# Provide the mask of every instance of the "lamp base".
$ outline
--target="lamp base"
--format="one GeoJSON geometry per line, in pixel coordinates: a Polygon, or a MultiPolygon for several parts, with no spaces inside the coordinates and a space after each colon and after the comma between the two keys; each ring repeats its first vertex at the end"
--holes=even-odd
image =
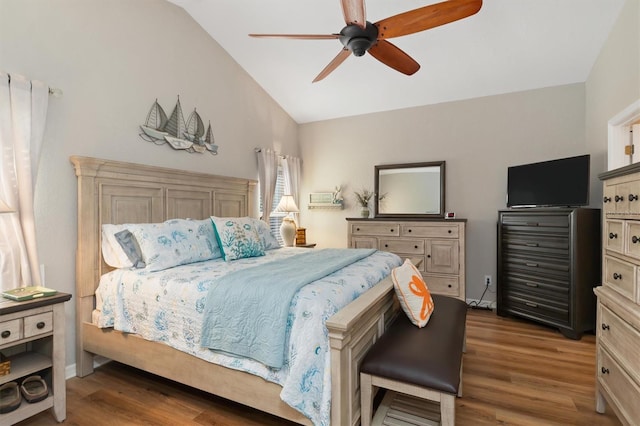
{"type": "Polygon", "coordinates": [[[296,226],[294,220],[287,217],[283,219],[280,229],[281,237],[285,246],[290,247],[294,246],[295,239],[296,233],[296,226]]]}

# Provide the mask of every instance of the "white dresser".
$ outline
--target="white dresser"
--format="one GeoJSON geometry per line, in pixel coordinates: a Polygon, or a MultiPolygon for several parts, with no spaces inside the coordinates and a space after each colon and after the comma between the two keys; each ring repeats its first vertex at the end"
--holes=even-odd
{"type": "Polygon", "coordinates": [[[394,253],[405,259],[420,260],[418,267],[428,285],[430,292],[455,297],[465,301],[465,233],[466,219],[441,220],[437,219],[417,220],[369,219],[348,218],[348,247],[353,248],[373,248],[394,253]]]}
{"type": "Polygon", "coordinates": [[[603,182],[603,284],[595,289],[598,300],[597,311],[597,358],[596,411],[603,413],[607,404],[612,408],[622,423],[629,425],[637,425],[640,419],[640,287],[638,283],[640,277],[640,165],[632,165],[603,173],[599,177],[603,182]]]}

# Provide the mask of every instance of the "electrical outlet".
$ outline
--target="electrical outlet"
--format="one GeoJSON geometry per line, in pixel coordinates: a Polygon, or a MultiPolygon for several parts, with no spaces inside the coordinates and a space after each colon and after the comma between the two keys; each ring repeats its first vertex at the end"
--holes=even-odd
{"type": "Polygon", "coordinates": [[[492,276],[490,275],[485,275],[484,279],[485,281],[485,285],[488,287],[492,285],[492,276]]]}

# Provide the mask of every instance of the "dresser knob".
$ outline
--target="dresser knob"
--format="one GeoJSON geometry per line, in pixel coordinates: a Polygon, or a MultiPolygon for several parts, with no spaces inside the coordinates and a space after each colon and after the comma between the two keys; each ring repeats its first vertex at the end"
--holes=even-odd
{"type": "Polygon", "coordinates": [[[428,253],[427,258],[431,258],[431,255],[429,254],[428,253]]]}
{"type": "Polygon", "coordinates": [[[451,288],[453,286],[450,284],[449,283],[448,288],[451,288]]]}
{"type": "Polygon", "coordinates": [[[622,196],[620,196],[616,195],[615,198],[615,202],[619,202],[624,201],[624,197],[622,196]]]}
{"type": "Polygon", "coordinates": [[[638,195],[629,194],[629,201],[631,202],[637,200],[638,200],[638,195]]]}
{"type": "Polygon", "coordinates": [[[605,368],[606,367],[601,367],[601,370],[602,374],[609,374],[609,369],[605,368]]]}
{"type": "Polygon", "coordinates": [[[450,235],[452,232],[452,230],[449,229],[448,232],[450,235]]]}
{"type": "Polygon", "coordinates": [[[633,236],[632,239],[632,243],[636,244],[636,243],[640,242],[640,238],[636,236],[633,236]]]}
{"type": "Polygon", "coordinates": [[[618,273],[613,273],[613,279],[615,280],[622,279],[622,275],[618,273]]]}
{"type": "Polygon", "coordinates": [[[607,197],[605,196],[603,200],[604,203],[607,203],[611,201],[611,197],[607,197]]]}
{"type": "Polygon", "coordinates": [[[609,238],[612,239],[616,239],[617,237],[617,233],[609,233],[609,238]]]}
{"type": "Polygon", "coordinates": [[[385,248],[388,248],[388,244],[385,244],[385,248]]]}
{"type": "Polygon", "coordinates": [[[412,229],[408,229],[408,232],[411,233],[412,231],[412,229]]]}
{"type": "Polygon", "coordinates": [[[390,229],[390,233],[391,231],[393,234],[394,230],[395,229],[390,229]]]}
{"type": "Polygon", "coordinates": [[[39,329],[43,329],[45,326],[46,325],[45,322],[41,322],[43,321],[36,323],[36,327],[39,329]]]}
{"type": "Polygon", "coordinates": [[[0,335],[3,338],[8,338],[11,334],[11,332],[7,330],[3,331],[0,335]]]}
{"type": "Polygon", "coordinates": [[[360,231],[360,228],[356,228],[356,231],[360,231]]]}
{"type": "Polygon", "coordinates": [[[416,245],[413,247],[416,249],[418,249],[418,246],[416,245]]]}
{"type": "Polygon", "coordinates": [[[603,322],[601,326],[602,330],[609,330],[610,328],[610,326],[604,323],[603,322]]]}

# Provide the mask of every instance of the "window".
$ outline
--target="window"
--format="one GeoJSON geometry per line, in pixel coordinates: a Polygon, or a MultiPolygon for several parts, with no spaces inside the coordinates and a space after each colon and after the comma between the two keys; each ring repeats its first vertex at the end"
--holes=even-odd
{"type": "MultiPolygon", "coordinates": [[[[262,217],[266,216],[266,214],[272,212],[276,208],[279,203],[281,198],[284,194],[285,189],[283,168],[279,164],[277,174],[274,197],[273,198],[273,203],[269,212],[265,211],[262,204],[262,196],[260,202],[260,209],[262,212],[262,217]]],[[[282,246],[284,244],[281,237],[280,232],[280,228],[283,218],[282,216],[275,216],[271,215],[269,223],[270,227],[272,233],[277,240],[282,246]]]]}

